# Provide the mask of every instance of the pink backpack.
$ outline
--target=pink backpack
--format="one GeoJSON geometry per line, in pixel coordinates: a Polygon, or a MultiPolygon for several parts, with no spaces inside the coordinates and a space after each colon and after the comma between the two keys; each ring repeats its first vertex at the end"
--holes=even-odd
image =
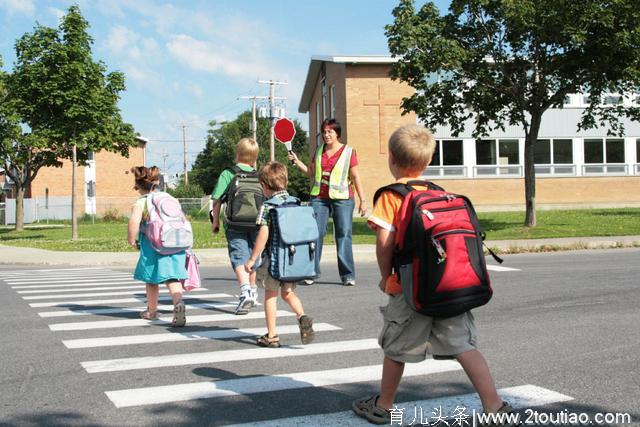
{"type": "Polygon", "coordinates": [[[193,234],[192,227],[183,212],[180,203],[173,197],[169,194],[164,192],[152,192],[147,195],[146,205],[148,213],[148,218],[144,227],[144,233],[154,249],[159,253],[165,255],[173,254],[185,251],[191,247],[193,243],[193,234]]]}

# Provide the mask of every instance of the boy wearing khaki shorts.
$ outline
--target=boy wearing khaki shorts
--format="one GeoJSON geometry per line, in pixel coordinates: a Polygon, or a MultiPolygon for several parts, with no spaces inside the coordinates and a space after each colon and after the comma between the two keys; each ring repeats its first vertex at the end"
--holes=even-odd
{"type": "MultiPolygon", "coordinates": [[[[379,338],[379,343],[385,353],[380,394],[355,400],[352,405],[354,412],[374,424],[390,424],[390,413],[403,372],[405,363],[415,363],[424,361],[430,351],[436,359],[455,359],[461,364],[479,395],[485,412],[490,413],[511,412],[512,408],[499,397],[485,359],[476,347],[476,330],[472,314],[468,312],[449,318],[435,318],[423,315],[413,310],[406,302],[396,275],[392,275],[392,261],[395,233],[398,226],[399,213],[403,197],[393,192],[388,191],[382,193],[375,205],[372,214],[368,219],[368,224],[376,233],[376,255],[381,277],[379,288],[389,296],[388,306],[381,307],[384,323],[379,338]]],[[[405,183],[419,178],[431,161],[435,148],[435,141],[432,135],[426,128],[416,125],[406,125],[396,130],[389,139],[388,161],[389,169],[397,182],[405,183]]]]}
{"type": "MultiPolygon", "coordinates": [[[[296,315],[300,330],[301,340],[304,345],[313,342],[314,335],[312,319],[304,313],[304,309],[300,300],[294,292],[295,283],[282,282],[270,276],[268,272],[269,256],[265,253],[265,258],[258,269],[257,274],[257,285],[265,288],[265,299],[264,304],[267,333],[257,339],[257,345],[264,347],[280,347],[280,341],[276,331],[277,296],[279,290],[283,300],[289,305],[296,315]]],[[[259,179],[266,197],[271,198],[279,197],[285,200],[290,196],[286,190],[288,183],[288,175],[286,167],[278,162],[271,162],[260,168],[259,179]]],[[[262,206],[257,218],[256,222],[259,227],[258,235],[250,258],[244,265],[245,271],[249,274],[258,259],[264,251],[269,238],[270,211],[274,206],[265,203],[262,206]]]]}

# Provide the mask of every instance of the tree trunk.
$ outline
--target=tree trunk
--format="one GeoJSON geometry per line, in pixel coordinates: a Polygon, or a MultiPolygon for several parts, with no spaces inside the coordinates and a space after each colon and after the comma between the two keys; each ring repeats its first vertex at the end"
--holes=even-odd
{"type": "Polygon", "coordinates": [[[74,142],[72,149],[72,170],[71,203],[71,212],[72,234],[72,241],[78,239],[78,232],[77,228],[78,226],[77,222],[76,209],[76,179],[77,157],[77,148],[74,142]]]}
{"type": "Polygon", "coordinates": [[[25,189],[16,182],[16,197],[15,220],[15,231],[24,231],[24,201],[25,189]]]}
{"type": "Polygon", "coordinates": [[[525,182],[525,197],[526,209],[524,227],[535,227],[537,223],[536,214],[536,199],[535,162],[535,143],[538,137],[542,114],[541,113],[531,117],[531,124],[530,129],[525,136],[524,176],[525,182]]]}

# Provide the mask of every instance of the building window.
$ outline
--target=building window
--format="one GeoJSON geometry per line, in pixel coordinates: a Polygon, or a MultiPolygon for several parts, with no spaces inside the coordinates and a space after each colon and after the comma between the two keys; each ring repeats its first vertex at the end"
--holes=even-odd
{"type": "Polygon", "coordinates": [[[476,160],[477,166],[474,166],[475,176],[500,175],[521,176],[521,167],[519,164],[519,144],[517,139],[483,139],[481,140],[476,140],[476,160]]]}
{"type": "Polygon", "coordinates": [[[624,164],[625,158],[625,154],[624,139],[616,138],[600,138],[596,139],[584,139],[584,162],[585,160],[584,171],[585,174],[605,174],[609,173],[620,174],[626,174],[628,165],[624,164]]]}
{"type": "Polygon", "coordinates": [[[93,151],[88,151],[87,156],[87,160],[89,161],[93,161],[95,160],[95,156],[93,151]]]}
{"type": "Polygon", "coordinates": [[[328,114],[327,107],[327,95],[326,78],[323,78],[321,82],[322,107],[323,119],[323,120],[327,118],[327,112],[328,114]]]}
{"type": "Polygon", "coordinates": [[[605,95],[603,98],[603,104],[606,105],[620,105],[624,102],[622,96],[609,94],[610,95],[605,95]]]}
{"type": "Polygon", "coordinates": [[[330,88],[330,112],[331,116],[330,117],[334,118],[336,117],[335,104],[335,85],[331,85],[330,88]]]}
{"type": "Polygon", "coordinates": [[[573,148],[571,139],[541,139],[536,141],[534,148],[534,161],[537,174],[562,174],[575,175],[576,171],[573,161],[573,148]]]}
{"type": "Polygon", "coordinates": [[[466,174],[466,167],[464,166],[463,151],[463,140],[436,140],[436,148],[430,165],[424,172],[425,176],[443,176],[450,177],[457,176],[464,177],[466,174]]]}

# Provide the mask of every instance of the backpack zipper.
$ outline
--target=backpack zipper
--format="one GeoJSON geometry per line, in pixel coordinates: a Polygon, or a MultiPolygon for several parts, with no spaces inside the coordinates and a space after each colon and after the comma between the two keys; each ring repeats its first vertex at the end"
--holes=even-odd
{"type": "Polygon", "coordinates": [[[464,206],[455,206],[457,207],[439,208],[435,208],[430,210],[424,209],[420,211],[427,216],[429,220],[434,220],[435,218],[436,217],[432,214],[435,212],[453,211],[454,210],[466,209],[466,207],[464,206]]]}
{"type": "Polygon", "coordinates": [[[437,264],[440,264],[445,261],[447,257],[446,252],[442,246],[442,245],[438,239],[443,236],[450,234],[476,234],[472,230],[464,229],[452,229],[454,230],[449,230],[435,234],[431,235],[431,241],[438,254],[437,264]]]}

